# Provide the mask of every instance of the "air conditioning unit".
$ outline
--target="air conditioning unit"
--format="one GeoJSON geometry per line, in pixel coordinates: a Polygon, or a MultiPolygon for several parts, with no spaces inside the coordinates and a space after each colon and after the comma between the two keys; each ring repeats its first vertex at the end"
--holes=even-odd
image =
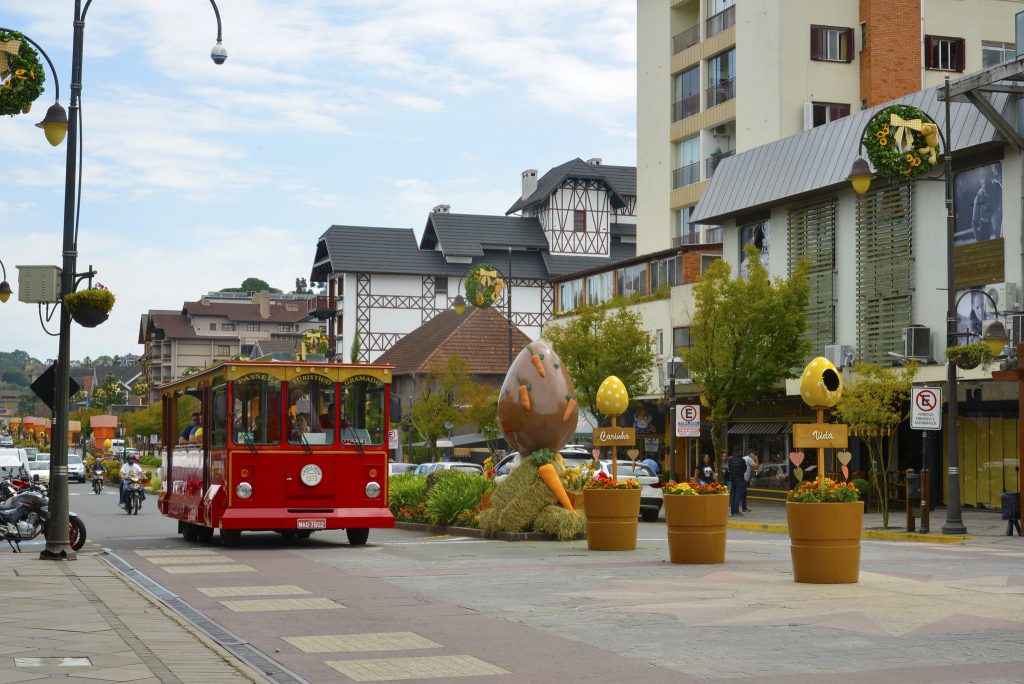
{"type": "Polygon", "coordinates": [[[712,133],[717,136],[727,136],[729,133],[729,127],[724,124],[716,126],[712,129],[712,133]]]}
{"type": "Polygon", "coordinates": [[[851,365],[853,357],[852,347],[848,345],[826,345],[824,355],[837,369],[842,369],[851,365]]]}
{"type": "MultiPolygon", "coordinates": [[[[999,312],[1002,313],[1018,310],[1017,293],[1016,284],[1011,282],[1004,282],[991,285],[985,287],[985,291],[994,301],[999,312]]],[[[988,314],[993,316],[997,313],[991,310],[992,304],[986,297],[986,310],[988,314]]]]}
{"type": "Polygon", "coordinates": [[[904,356],[913,359],[927,359],[931,358],[931,344],[930,329],[926,326],[914,324],[904,328],[902,332],[902,336],[904,343],[904,356]]]}

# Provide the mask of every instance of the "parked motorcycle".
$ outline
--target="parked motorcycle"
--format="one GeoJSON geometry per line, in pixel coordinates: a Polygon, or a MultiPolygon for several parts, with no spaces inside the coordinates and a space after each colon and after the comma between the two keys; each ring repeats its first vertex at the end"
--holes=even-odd
{"type": "Polygon", "coordinates": [[[127,487],[127,491],[125,495],[125,510],[128,515],[137,514],[141,508],[143,493],[142,491],[143,487],[142,480],[138,477],[131,477],[128,482],[127,487]]]}
{"type": "Polygon", "coordinates": [[[29,481],[17,478],[8,477],[0,478],[0,504],[30,485],[29,481]]]}
{"type": "MultiPolygon", "coordinates": [[[[36,484],[30,484],[19,490],[0,505],[0,540],[7,541],[15,553],[21,552],[20,542],[33,539],[41,535],[45,536],[49,522],[49,501],[46,489],[36,484]]],[[[83,521],[72,511],[69,515],[69,545],[76,551],[82,548],[86,540],[86,530],[83,521]]]]}

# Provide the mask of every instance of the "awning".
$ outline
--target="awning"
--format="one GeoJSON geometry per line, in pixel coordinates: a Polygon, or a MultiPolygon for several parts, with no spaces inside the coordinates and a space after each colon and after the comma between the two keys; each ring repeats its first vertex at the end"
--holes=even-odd
{"type": "Polygon", "coordinates": [[[771,422],[744,422],[731,424],[728,430],[728,434],[779,434],[789,432],[791,428],[789,423],[771,422]]]}

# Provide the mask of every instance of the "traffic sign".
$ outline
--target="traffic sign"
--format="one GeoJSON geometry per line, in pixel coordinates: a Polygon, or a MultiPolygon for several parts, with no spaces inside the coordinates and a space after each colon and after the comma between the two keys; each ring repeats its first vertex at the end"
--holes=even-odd
{"type": "Polygon", "coordinates": [[[676,423],[676,428],[675,432],[677,437],[700,437],[700,405],[679,405],[675,407],[676,423]]]}
{"type": "Polygon", "coordinates": [[[925,430],[942,430],[941,406],[941,389],[930,387],[913,387],[911,393],[911,428],[925,430]]]}
{"type": "Polygon", "coordinates": [[[390,429],[388,432],[389,440],[389,444],[388,448],[392,450],[398,449],[400,448],[399,431],[396,429],[390,429]]]}

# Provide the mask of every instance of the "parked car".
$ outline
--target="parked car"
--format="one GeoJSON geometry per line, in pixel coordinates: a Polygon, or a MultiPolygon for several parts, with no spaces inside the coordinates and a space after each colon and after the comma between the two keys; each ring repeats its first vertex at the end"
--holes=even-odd
{"type": "Polygon", "coordinates": [[[9,435],[0,435],[0,447],[13,447],[14,445],[13,437],[9,435]]]}
{"type": "Polygon", "coordinates": [[[39,461],[44,461],[49,463],[50,459],[50,452],[38,452],[35,456],[34,460],[39,461]]]}
{"type": "Polygon", "coordinates": [[[389,462],[389,476],[411,471],[417,467],[416,464],[395,462],[389,462]]]}
{"type": "MultiPolygon", "coordinates": [[[[640,506],[641,518],[646,522],[656,522],[661,514],[663,503],[663,493],[660,487],[660,479],[648,465],[620,460],[617,464],[617,480],[636,479],[641,485],[641,502],[640,506]]],[[[601,460],[601,471],[611,478],[611,460],[601,460]]]]}
{"type": "Polygon", "coordinates": [[[483,467],[475,463],[461,462],[433,462],[420,464],[412,471],[416,474],[425,476],[432,472],[443,470],[454,470],[467,473],[483,475],[484,471],[483,467]]]}
{"type": "Polygon", "coordinates": [[[23,479],[29,479],[28,469],[16,453],[0,453],[0,478],[9,477],[23,479]]]}
{"type": "Polygon", "coordinates": [[[75,480],[83,484],[86,480],[85,467],[81,456],[74,454],[68,454],[68,481],[75,480]]]}
{"type": "MultiPolygon", "coordinates": [[[[566,467],[571,468],[590,463],[593,459],[590,452],[584,447],[577,445],[566,445],[559,452],[566,467]]],[[[518,451],[514,451],[498,461],[495,467],[495,483],[499,485],[522,460],[518,451]]]]}
{"type": "Polygon", "coordinates": [[[39,483],[48,484],[50,475],[49,471],[50,465],[48,461],[35,460],[28,463],[28,467],[30,478],[34,480],[38,478],[39,483]]]}

